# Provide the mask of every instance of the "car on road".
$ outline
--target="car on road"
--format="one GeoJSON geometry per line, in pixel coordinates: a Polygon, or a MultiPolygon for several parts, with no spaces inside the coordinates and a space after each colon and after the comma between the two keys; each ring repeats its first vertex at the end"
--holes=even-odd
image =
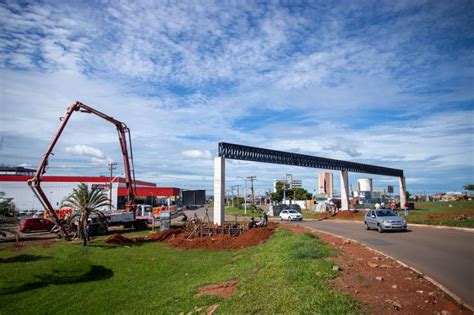
{"type": "Polygon", "coordinates": [[[295,210],[287,209],[280,212],[280,219],[283,220],[287,220],[294,221],[292,220],[302,221],[303,219],[303,218],[302,214],[295,210]]]}
{"type": "Polygon", "coordinates": [[[41,218],[25,218],[20,224],[20,231],[24,233],[28,233],[34,231],[51,231],[55,225],[52,221],[47,219],[41,218]]]}
{"type": "Polygon", "coordinates": [[[381,233],[387,230],[397,230],[406,231],[407,227],[407,223],[405,219],[401,218],[398,214],[388,209],[380,209],[378,210],[371,210],[366,213],[364,219],[364,225],[366,230],[377,229],[381,233]]]}

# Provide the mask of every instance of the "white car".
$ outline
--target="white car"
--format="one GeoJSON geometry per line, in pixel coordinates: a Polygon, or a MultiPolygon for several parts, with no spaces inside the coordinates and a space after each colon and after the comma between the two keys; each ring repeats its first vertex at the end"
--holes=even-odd
{"type": "Polygon", "coordinates": [[[286,210],[281,211],[280,215],[280,219],[283,220],[289,220],[291,221],[295,220],[302,221],[303,219],[303,218],[302,214],[295,210],[288,209],[286,210]]]}

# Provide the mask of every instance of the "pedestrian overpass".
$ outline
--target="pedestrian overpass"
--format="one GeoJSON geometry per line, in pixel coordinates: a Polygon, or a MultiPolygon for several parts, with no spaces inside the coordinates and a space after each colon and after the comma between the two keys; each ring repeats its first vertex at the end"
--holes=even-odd
{"type": "Polygon", "coordinates": [[[214,171],[214,223],[220,225],[224,225],[225,189],[225,159],[230,159],[259,162],[307,167],[312,168],[336,170],[340,171],[341,187],[341,209],[346,210],[349,208],[349,195],[348,172],[366,173],[370,174],[399,177],[400,191],[400,204],[405,204],[406,200],[406,187],[405,178],[402,170],[372,165],[326,158],[267,149],[253,147],[230,143],[220,142],[218,145],[218,157],[215,158],[214,171]]]}

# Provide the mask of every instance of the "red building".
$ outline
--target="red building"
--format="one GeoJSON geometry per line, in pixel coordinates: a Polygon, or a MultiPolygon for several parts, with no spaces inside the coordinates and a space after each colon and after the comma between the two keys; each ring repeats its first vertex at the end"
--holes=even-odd
{"type": "MultiPolygon", "coordinates": [[[[120,209],[124,207],[127,191],[125,185],[125,178],[119,177],[114,177],[111,182],[109,177],[101,176],[44,176],[42,179],[42,187],[52,205],[59,208],[62,200],[71,193],[74,188],[81,183],[85,183],[91,187],[98,186],[108,193],[111,198],[114,209],[120,209]]],[[[0,174],[0,192],[6,198],[12,198],[17,208],[21,210],[42,210],[43,208],[41,204],[28,185],[27,180],[31,179],[32,175],[18,175],[0,174]]],[[[159,198],[173,200],[181,196],[181,189],[172,187],[159,187],[154,183],[136,180],[136,198],[144,203],[151,204],[156,202],[159,198]]]]}

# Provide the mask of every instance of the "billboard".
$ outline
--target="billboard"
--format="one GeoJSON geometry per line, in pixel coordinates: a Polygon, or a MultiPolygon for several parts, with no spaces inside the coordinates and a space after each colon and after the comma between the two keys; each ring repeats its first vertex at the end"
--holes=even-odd
{"type": "Polygon", "coordinates": [[[393,193],[394,187],[390,185],[388,185],[387,189],[387,193],[393,193]]]}

